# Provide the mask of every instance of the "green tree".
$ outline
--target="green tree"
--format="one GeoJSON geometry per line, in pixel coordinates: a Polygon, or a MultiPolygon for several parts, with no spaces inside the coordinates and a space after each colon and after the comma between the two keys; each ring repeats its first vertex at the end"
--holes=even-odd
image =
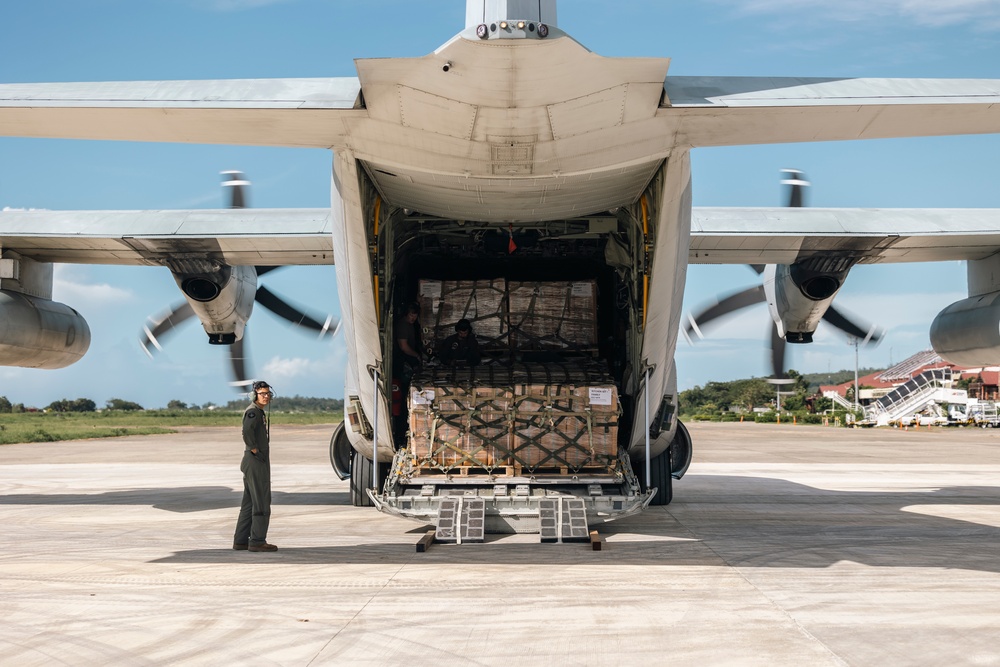
{"type": "Polygon", "coordinates": [[[94,412],[97,408],[96,404],[93,400],[86,398],[80,398],[71,402],[71,406],[70,411],[77,412],[94,412]]]}
{"type": "Polygon", "coordinates": [[[110,410],[125,411],[141,411],[145,409],[137,403],[117,398],[111,398],[106,403],[106,409],[110,410]]]}
{"type": "Polygon", "coordinates": [[[743,411],[752,412],[755,407],[762,405],[768,401],[774,393],[771,388],[764,379],[755,378],[748,380],[742,380],[734,382],[734,386],[731,393],[733,402],[730,404],[740,407],[743,411]]]}
{"type": "MultiPolygon", "coordinates": [[[[292,397],[284,396],[276,397],[273,404],[275,409],[288,412],[339,412],[343,410],[344,404],[343,399],[303,397],[297,395],[292,397]]],[[[241,398],[229,402],[221,408],[228,410],[243,410],[247,405],[249,399],[241,398]]]]}
{"type": "Polygon", "coordinates": [[[86,398],[80,398],[75,400],[63,399],[52,402],[45,410],[57,412],[92,412],[96,410],[96,404],[93,400],[86,398]]]}
{"type": "Polygon", "coordinates": [[[805,394],[798,392],[790,396],[782,397],[782,407],[785,411],[792,412],[798,412],[806,410],[805,394]]]}
{"type": "Polygon", "coordinates": [[[0,413],[11,413],[13,407],[10,401],[4,396],[0,396],[0,413]]]}
{"type": "Polygon", "coordinates": [[[175,399],[168,402],[166,406],[168,410],[188,410],[188,405],[184,402],[175,399]]]}
{"type": "Polygon", "coordinates": [[[806,394],[810,392],[808,379],[797,371],[792,369],[789,369],[786,374],[788,378],[795,380],[794,384],[788,387],[783,390],[800,392],[806,394]]]}

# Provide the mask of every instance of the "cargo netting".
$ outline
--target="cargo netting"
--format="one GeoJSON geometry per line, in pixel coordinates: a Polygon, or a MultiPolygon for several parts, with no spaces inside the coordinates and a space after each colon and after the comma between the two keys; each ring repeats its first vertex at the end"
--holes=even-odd
{"type": "Polygon", "coordinates": [[[617,453],[619,406],[617,389],[603,365],[590,360],[561,363],[513,364],[488,363],[474,368],[425,367],[412,379],[408,401],[411,463],[415,474],[446,473],[470,474],[475,471],[519,476],[547,473],[567,474],[588,471],[615,472],[620,462],[617,453]]]}
{"type": "Polygon", "coordinates": [[[454,332],[454,324],[461,319],[468,319],[483,351],[560,351],[593,352],[597,347],[597,286],[594,280],[540,282],[510,281],[499,278],[488,280],[420,280],[418,292],[424,343],[432,350],[454,332]]]}

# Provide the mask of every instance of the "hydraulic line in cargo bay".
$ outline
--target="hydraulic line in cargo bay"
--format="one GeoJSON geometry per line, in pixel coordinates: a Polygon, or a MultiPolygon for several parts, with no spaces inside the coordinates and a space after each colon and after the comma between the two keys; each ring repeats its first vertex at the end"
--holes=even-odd
{"type": "Polygon", "coordinates": [[[374,284],[374,292],[377,326],[381,328],[381,314],[379,292],[379,222],[381,206],[382,201],[380,195],[376,195],[374,211],[374,242],[371,250],[372,256],[374,284]]]}
{"type": "Polygon", "coordinates": [[[645,331],[647,316],[649,288],[649,244],[648,203],[645,193],[641,198],[641,205],[643,221],[643,247],[644,251],[643,262],[643,294],[642,317],[642,330],[645,331]]]}

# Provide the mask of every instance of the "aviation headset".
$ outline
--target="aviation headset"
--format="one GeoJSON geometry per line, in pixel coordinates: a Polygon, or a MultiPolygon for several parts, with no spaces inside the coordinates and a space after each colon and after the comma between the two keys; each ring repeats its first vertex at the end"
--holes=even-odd
{"type": "Polygon", "coordinates": [[[275,396],[273,388],[265,381],[260,380],[253,382],[251,390],[248,395],[251,400],[255,402],[257,397],[257,391],[261,389],[267,389],[271,390],[272,398],[275,396]]]}

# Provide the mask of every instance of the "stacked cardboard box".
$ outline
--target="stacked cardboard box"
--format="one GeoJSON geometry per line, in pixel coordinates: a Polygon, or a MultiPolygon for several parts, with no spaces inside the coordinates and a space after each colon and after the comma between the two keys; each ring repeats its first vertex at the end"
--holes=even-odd
{"type": "Polygon", "coordinates": [[[509,298],[509,310],[508,314],[512,347],[517,350],[562,350],[593,349],[597,343],[596,283],[591,281],[521,282],[510,281],[507,286],[509,298]]]}
{"type": "Polygon", "coordinates": [[[617,388],[604,371],[594,366],[571,366],[555,364],[524,366],[514,372],[511,447],[511,456],[519,464],[529,470],[553,466],[577,469],[587,466],[612,466],[617,457],[618,419],[619,410],[617,388]]]}
{"type": "Polygon", "coordinates": [[[413,381],[410,394],[410,445],[415,465],[419,468],[450,469],[458,467],[489,467],[510,466],[529,472],[556,469],[578,470],[587,467],[614,467],[617,458],[618,402],[617,389],[606,372],[596,365],[543,364],[504,366],[489,364],[473,369],[425,368],[413,381]]]}
{"type": "Polygon", "coordinates": [[[428,369],[413,378],[409,400],[409,418],[411,451],[418,466],[436,468],[490,466],[501,464],[509,450],[509,414],[512,395],[505,382],[493,382],[493,373],[481,373],[482,379],[477,382],[472,369],[447,369],[438,367],[428,369]]]}
{"type": "Polygon", "coordinates": [[[421,280],[418,289],[424,343],[432,351],[445,338],[454,333],[454,324],[461,319],[469,319],[482,349],[547,350],[593,350],[597,344],[596,282],[592,280],[582,281],[528,282],[494,279],[474,281],[421,280]]]}
{"type": "Polygon", "coordinates": [[[421,322],[423,326],[423,341],[429,350],[436,350],[439,343],[455,332],[454,325],[461,319],[469,319],[481,347],[485,349],[509,347],[505,320],[506,283],[504,279],[472,281],[440,280],[420,280],[418,290],[418,301],[421,307],[421,322]]]}

